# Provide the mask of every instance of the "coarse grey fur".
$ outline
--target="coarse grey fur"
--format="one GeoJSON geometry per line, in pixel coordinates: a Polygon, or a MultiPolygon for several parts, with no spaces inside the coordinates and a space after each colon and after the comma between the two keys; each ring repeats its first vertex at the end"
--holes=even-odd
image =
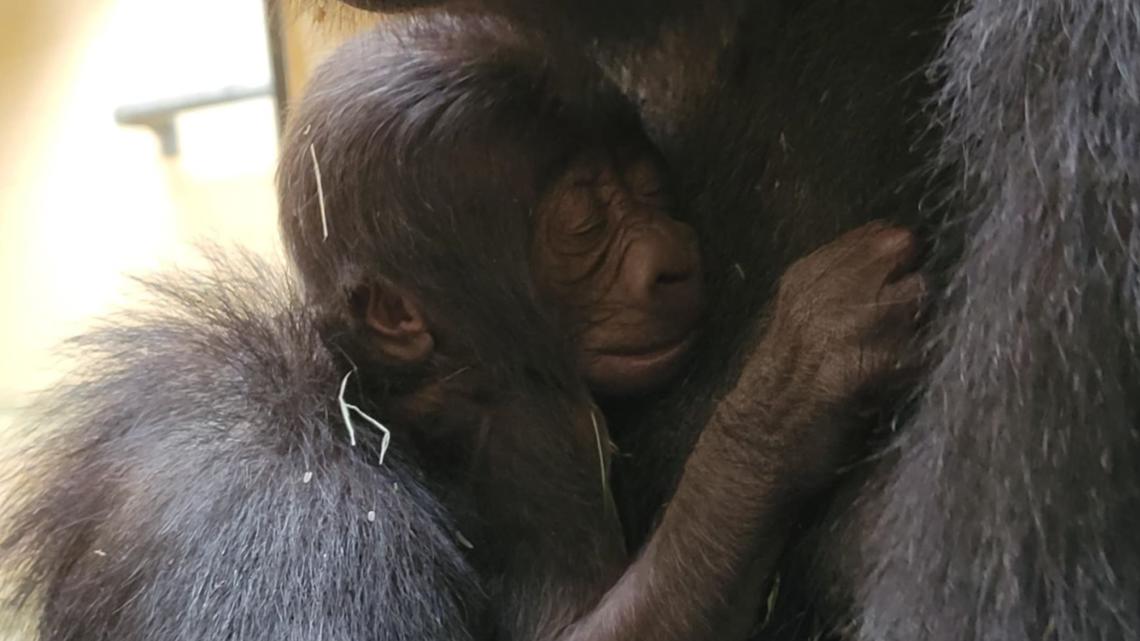
{"type": "Polygon", "coordinates": [[[453,623],[480,611],[481,592],[464,557],[452,518],[404,448],[393,448],[378,467],[375,436],[360,430],[360,447],[350,447],[335,399],[346,366],[325,344],[311,306],[303,305],[283,271],[253,259],[224,259],[216,252],[211,269],[150,279],[151,304],[116,319],[72,344],[81,352],[83,368],[37,407],[42,419],[31,450],[8,460],[5,471],[23,490],[0,510],[6,526],[1,548],[5,570],[15,571],[17,605],[30,597],[45,608],[38,617],[38,639],[100,641],[180,640],[309,641],[316,639],[469,640],[469,627],[453,623]],[[44,489],[33,492],[32,478],[44,489]]]}
{"type": "Polygon", "coordinates": [[[863,536],[868,572],[859,585],[862,638],[885,641],[1030,640],[1114,641],[1140,638],[1140,333],[1140,27],[1140,5],[1124,0],[976,0],[957,17],[937,66],[943,78],[936,114],[946,128],[940,161],[955,172],[962,209],[951,223],[964,231],[967,245],[954,274],[948,310],[938,319],[936,345],[940,354],[912,423],[897,444],[900,461],[882,492],[882,512],[863,536]]]}

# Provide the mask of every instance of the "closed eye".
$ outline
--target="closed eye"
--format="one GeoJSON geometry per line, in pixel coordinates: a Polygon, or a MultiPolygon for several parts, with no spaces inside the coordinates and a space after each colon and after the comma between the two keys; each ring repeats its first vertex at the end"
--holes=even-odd
{"type": "Polygon", "coordinates": [[[579,237],[588,236],[604,230],[606,223],[606,217],[597,213],[592,213],[576,223],[568,230],[571,235],[579,237]]]}

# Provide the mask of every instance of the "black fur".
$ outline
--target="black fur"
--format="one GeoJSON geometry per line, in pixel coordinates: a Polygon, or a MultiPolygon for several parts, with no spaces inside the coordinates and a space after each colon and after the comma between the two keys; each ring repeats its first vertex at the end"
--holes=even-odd
{"type": "Polygon", "coordinates": [[[157,278],[146,283],[154,298],[145,311],[132,312],[77,340],[84,369],[40,407],[42,426],[32,450],[10,462],[16,480],[43,483],[37,494],[28,486],[3,508],[8,527],[2,559],[23,578],[18,597],[42,599],[38,638],[49,640],[178,640],[470,639],[485,597],[462,551],[458,528],[407,448],[393,447],[382,467],[376,464],[375,438],[362,432],[362,447],[350,448],[336,402],[343,365],[322,339],[318,321],[279,271],[252,260],[226,263],[216,260],[210,271],[157,278]]]}
{"type": "MultiPolygon", "coordinates": [[[[643,3],[492,3],[580,48],[590,34],[605,36],[589,48],[637,99],[686,196],[708,252],[714,324],[690,379],[657,402],[623,409],[621,497],[632,542],[641,541],[667,496],[712,393],[731,376],[731,363],[786,262],[865,219],[884,216],[925,225],[954,281],[932,348],[935,367],[897,448],[868,463],[867,485],[847,484],[790,561],[766,638],[806,638],[852,621],[854,634],[872,640],[1121,640],[1140,635],[1138,505],[1137,263],[1140,258],[1139,17],[1129,0],[980,0],[961,6],[941,52],[953,4],[943,0],[772,2],[668,3],[663,10],[643,3]]],[[[279,305],[276,294],[213,297],[211,284],[186,306],[98,336],[108,370],[61,397],[52,417],[71,424],[56,440],[41,441],[45,474],[56,480],[15,532],[13,555],[50,594],[45,639],[226,638],[461,638],[484,598],[459,554],[442,506],[412,479],[391,479],[420,494],[414,506],[372,482],[375,474],[399,475],[403,453],[380,469],[346,449],[330,407],[335,359],[306,321],[258,311],[249,336],[234,323],[205,326],[185,316],[202,305],[221,321],[256,305],[279,305]],[[321,482],[320,469],[335,475],[361,504],[322,504],[320,536],[304,528],[314,517],[290,499],[321,482]],[[216,342],[257,341],[253,354],[276,366],[254,370],[198,347],[216,342]],[[139,595],[123,604],[75,597],[93,584],[139,595]],[[386,599],[400,580],[419,590],[397,617],[386,599]],[[397,527],[382,511],[419,510],[414,531],[397,527]],[[107,476],[106,503],[88,501],[91,474],[107,476]],[[227,463],[247,482],[220,484],[210,470],[227,463]],[[249,460],[216,435],[267,449],[249,460]],[[155,388],[153,371],[187,382],[167,392],[155,388]],[[190,531],[169,526],[191,511],[201,517],[190,531]],[[155,576],[178,576],[159,590],[141,590],[155,576]],[[245,552],[262,550],[281,562],[268,567],[245,552]],[[163,549],[123,555],[142,539],[163,549]],[[380,505],[375,524],[357,517],[370,504],[380,505]],[[225,536],[240,518],[252,524],[240,537],[225,536]],[[313,466],[312,486],[289,484],[313,466]],[[170,449],[188,439],[216,448],[170,449]],[[334,555],[328,567],[313,563],[314,553],[334,555]],[[159,484],[131,482],[151,469],[159,484]],[[293,388],[257,382],[270,373],[293,388]],[[276,579],[297,581],[288,589],[267,589],[276,579]],[[239,590],[214,589],[222,581],[242,581],[239,590]],[[332,456],[346,456],[354,465],[326,465],[332,456]],[[380,560],[364,542],[393,552],[380,560]],[[295,593],[302,581],[321,589],[295,593]],[[327,533],[345,531],[350,546],[327,533]]]]}

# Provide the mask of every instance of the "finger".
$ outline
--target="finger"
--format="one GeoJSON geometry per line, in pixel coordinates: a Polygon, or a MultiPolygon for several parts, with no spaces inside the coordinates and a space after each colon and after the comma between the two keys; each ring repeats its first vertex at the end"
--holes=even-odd
{"type": "Polygon", "coordinates": [[[911,341],[896,348],[879,348],[866,350],[862,365],[863,371],[862,377],[863,383],[857,396],[862,398],[881,399],[896,397],[903,392],[912,389],[921,380],[927,365],[920,349],[911,341]]]}
{"type": "Polygon", "coordinates": [[[888,227],[885,221],[875,220],[849,231],[800,259],[789,271],[801,284],[812,283],[821,279],[839,276],[848,277],[863,270],[866,265],[875,261],[874,238],[888,227]]]}
{"type": "Polygon", "coordinates": [[[882,288],[879,293],[877,301],[877,307],[886,326],[899,328],[904,327],[913,327],[920,317],[928,295],[927,279],[922,273],[913,272],[882,288]]]}
{"type": "Polygon", "coordinates": [[[868,261],[865,267],[868,278],[874,282],[892,283],[912,273],[919,258],[919,241],[914,233],[902,227],[886,227],[879,230],[868,239],[868,261]]]}
{"type": "MultiPolygon", "coordinates": [[[[879,343],[885,337],[903,336],[908,337],[913,334],[924,307],[927,291],[926,280],[923,274],[913,273],[894,283],[882,286],[866,296],[874,296],[870,301],[848,303],[845,309],[848,313],[847,320],[855,326],[863,328],[858,334],[871,343],[879,343]]],[[[853,290],[852,297],[858,293],[853,290]]]]}
{"type": "Polygon", "coordinates": [[[842,234],[831,244],[836,245],[858,245],[863,243],[866,239],[878,235],[879,233],[893,227],[884,219],[875,219],[842,234]]]}

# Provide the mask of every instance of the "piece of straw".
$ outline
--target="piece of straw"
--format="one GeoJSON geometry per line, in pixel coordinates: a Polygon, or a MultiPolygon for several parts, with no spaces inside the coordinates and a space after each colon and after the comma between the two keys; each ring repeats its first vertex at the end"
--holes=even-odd
{"type": "Polygon", "coordinates": [[[608,487],[608,478],[600,433],[600,430],[595,410],[591,410],[590,414],[594,430],[599,461],[601,483],[602,485],[603,497],[607,496],[609,492],[608,487]]]}
{"type": "Polygon", "coordinates": [[[456,535],[459,542],[463,547],[469,550],[474,550],[475,548],[474,544],[460,531],[456,530],[456,535]]]}
{"type": "Polygon", "coordinates": [[[310,143],[310,152],[313,164],[317,187],[318,195],[322,224],[323,240],[327,240],[329,234],[326,205],[321,171],[315,148],[315,144],[310,143]]]}
{"type": "Polygon", "coordinates": [[[781,578],[781,574],[776,574],[773,581],[772,585],[766,600],[766,612],[763,620],[760,625],[760,629],[766,628],[771,621],[778,599],[780,590],[781,578]]]}
{"type": "Polygon", "coordinates": [[[471,366],[465,366],[452,373],[446,376],[439,381],[442,383],[448,382],[451,380],[472,369],[471,366]]]}
{"type": "Polygon", "coordinates": [[[355,429],[350,415],[354,412],[369,423],[383,434],[378,463],[382,465],[390,444],[391,432],[385,426],[356,406],[347,402],[345,396],[348,381],[355,370],[350,370],[343,379],[339,390],[338,401],[342,417],[349,435],[351,446],[356,447],[355,429]]]}

